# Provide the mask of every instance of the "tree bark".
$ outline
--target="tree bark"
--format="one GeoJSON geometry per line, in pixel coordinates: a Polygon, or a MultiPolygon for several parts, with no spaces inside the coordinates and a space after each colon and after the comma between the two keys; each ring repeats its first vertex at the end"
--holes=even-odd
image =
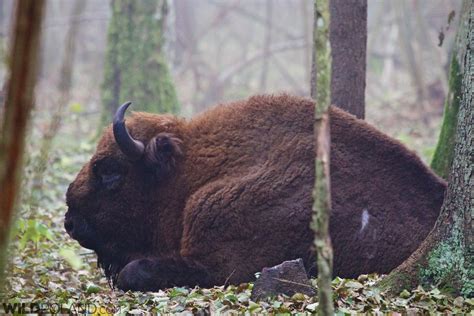
{"type": "Polygon", "coordinates": [[[330,14],[328,0],[315,0],[314,9],[313,57],[311,94],[315,102],[315,114],[314,129],[316,154],[315,165],[315,185],[313,191],[313,216],[311,226],[315,234],[314,244],[317,255],[319,312],[322,315],[334,315],[331,283],[332,279],[333,254],[329,231],[329,221],[331,210],[330,171],[330,141],[329,118],[331,62],[329,31],[330,14]]]}
{"type": "Polygon", "coordinates": [[[330,7],[331,20],[330,25],[330,36],[332,60],[331,93],[331,103],[345,110],[359,118],[364,119],[365,115],[366,60],[367,40],[367,0],[330,0],[330,7]]]}
{"type": "Polygon", "coordinates": [[[467,29],[463,29],[461,24],[455,41],[451,59],[448,82],[448,91],[445,102],[443,118],[440,133],[431,164],[432,169],[440,176],[445,179],[448,179],[454,155],[456,129],[458,122],[458,115],[461,97],[462,75],[460,63],[462,60],[460,59],[465,52],[465,41],[467,29]]]}
{"type": "Polygon", "coordinates": [[[163,51],[165,21],[167,13],[167,0],[144,0],[140,1],[130,0],[115,0],[111,2],[112,16],[108,32],[108,45],[106,55],[104,81],[102,87],[103,115],[103,124],[109,123],[118,105],[128,100],[134,101],[134,110],[141,110],[159,113],[168,112],[175,113],[179,112],[179,106],[177,96],[163,51]]]}
{"type": "Polygon", "coordinates": [[[393,293],[399,293],[402,289],[415,287],[419,284],[426,285],[435,285],[442,289],[451,291],[455,294],[461,294],[468,297],[474,297],[474,224],[473,187],[474,183],[472,165],[474,142],[474,113],[473,104],[474,72],[474,0],[464,0],[455,57],[459,67],[461,78],[458,83],[460,87],[453,87],[460,90],[459,110],[457,116],[457,127],[455,135],[454,156],[453,162],[449,177],[449,183],[442,209],[434,228],[416,252],[400,266],[391,273],[381,284],[382,288],[387,288],[393,293]]]}
{"type": "Polygon", "coordinates": [[[10,75],[3,119],[0,135],[0,254],[0,281],[3,286],[3,276],[9,237],[9,232],[12,222],[15,203],[19,194],[19,185],[21,180],[22,162],[27,124],[34,101],[34,89],[38,65],[39,43],[45,0],[19,0],[17,4],[12,48],[10,54],[10,75]]]}

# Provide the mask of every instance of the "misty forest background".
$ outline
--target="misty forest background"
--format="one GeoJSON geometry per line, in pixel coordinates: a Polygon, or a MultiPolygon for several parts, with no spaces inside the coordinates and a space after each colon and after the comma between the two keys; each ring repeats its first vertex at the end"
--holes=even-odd
{"type": "MultiPolygon", "coordinates": [[[[275,93],[283,91],[308,97],[311,66],[312,30],[312,1],[297,1],[228,1],[202,0],[197,3],[191,0],[169,1],[162,43],[165,56],[175,88],[179,106],[170,106],[171,110],[188,118],[217,103],[243,98],[259,93],[275,93]]],[[[368,0],[367,78],[366,95],[366,120],[393,137],[399,139],[416,152],[428,163],[431,159],[438,136],[447,86],[449,55],[456,30],[456,16],[446,31],[449,14],[459,8],[461,2],[457,0],[411,1],[380,1],[368,0]],[[443,30],[444,37],[443,46],[439,46],[439,30],[443,30]]],[[[107,49],[107,32],[112,13],[109,1],[87,0],[78,11],[74,1],[49,0],[43,25],[40,79],[37,86],[36,109],[33,116],[35,136],[41,135],[50,123],[51,117],[58,109],[61,97],[61,69],[65,56],[66,36],[71,25],[77,27],[71,86],[57,142],[86,141],[97,134],[104,96],[101,89],[104,81],[104,68],[107,49]]],[[[13,0],[3,0],[0,6],[0,30],[1,56],[5,57],[6,47],[12,15],[13,0]]],[[[128,96],[135,104],[151,111],[167,107],[160,104],[142,104],[132,96],[128,96]]],[[[5,82],[6,69],[3,62],[0,67],[0,81],[5,82]]],[[[127,76],[135,77],[146,69],[131,69],[127,76]]]]}
{"type": "MultiPolygon", "coordinates": [[[[216,308],[245,301],[246,289],[213,291],[176,288],[164,294],[120,293],[111,291],[95,264],[95,255],[70,239],[63,230],[63,219],[66,209],[64,197],[67,186],[92,153],[103,126],[110,121],[110,114],[119,104],[130,99],[137,108],[153,112],[170,112],[189,118],[216,104],[248,97],[254,94],[286,92],[303,96],[310,96],[313,13],[313,0],[243,0],[239,1],[195,0],[156,1],[155,16],[136,13],[137,22],[145,29],[151,26],[158,31],[151,36],[133,32],[119,21],[113,19],[113,10],[124,9],[101,0],[73,1],[48,0],[42,29],[40,70],[26,151],[25,179],[11,246],[6,289],[7,299],[20,302],[34,299],[66,304],[73,299],[87,299],[104,304],[120,304],[133,299],[138,305],[173,306],[167,311],[176,312],[184,309],[189,299],[201,300],[208,294],[216,300],[216,308]],[[122,66],[121,79],[128,82],[129,90],[113,93],[116,75],[113,65],[122,66]],[[131,40],[122,45],[112,45],[114,36],[141,37],[148,39],[142,43],[131,40]],[[161,89],[159,101],[153,98],[153,89],[161,89]],[[123,53],[122,59],[110,62],[117,52],[123,53]],[[147,62],[133,64],[134,59],[147,62]],[[143,58],[152,50],[151,57],[143,58]]],[[[422,1],[408,0],[384,1],[368,0],[368,26],[365,119],[387,134],[398,139],[420,156],[428,165],[431,161],[440,130],[448,84],[449,63],[457,26],[461,0],[438,0],[422,1]]],[[[0,9],[0,85],[4,85],[7,75],[7,48],[10,37],[13,13],[13,0],[1,0],[0,9]]],[[[442,293],[418,290],[419,296],[442,300],[448,300],[442,293]]],[[[358,285],[352,285],[336,280],[344,291],[359,291],[358,285]]],[[[289,303],[302,308],[304,299],[295,298],[289,303]]],[[[374,283],[378,276],[371,276],[358,282],[374,283]]],[[[404,302],[391,301],[391,309],[403,306],[404,302]]],[[[256,304],[251,312],[267,307],[256,304]]],[[[281,303],[275,310],[292,307],[281,303]]],[[[0,97],[1,102],[6,91],[3,87],[0,97]]],[[[150,11],[144,4],[139,10],[150,11]]]]}

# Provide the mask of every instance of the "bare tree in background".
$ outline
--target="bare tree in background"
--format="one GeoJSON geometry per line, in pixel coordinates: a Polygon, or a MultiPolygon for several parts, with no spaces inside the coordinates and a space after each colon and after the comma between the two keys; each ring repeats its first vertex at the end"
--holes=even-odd
{"type": "Polygon", "coordinates": [[[6,2],[4,1],[0,1],[0,61],[1,63],[4,58],[5,42],[6,37],[7,37],[5,24],[6,16],[6,2]]]}
{"type": "Polygon", "coordinates": [[[466,297],[474,297],[474,214],[473,195],[474,181],[473,177],[474,117],[474,0],[464,0],[462,10],[461,22],[455,46],[451,68],[453,75],[453,65],[457,70],[460,78],[450,78],[456,81],[450,83],[450,88],[459,91],[456,118],[448,123],[457,126],[453,139],[454,143],[453,160],[449,175],[449,184],[440,215],[433,229],[419,248],[401,265],[396,269],[383,281],[382,285],[397,294],[404,288],[415,288],[418,284],[427,285],[434,285],[443,290],[459,293],[466,297]]]}
{"type": "Polygon", "coordinates": [[[21,175],[23,155],[27,125],[34,100],[34,90],[38,65],[39,41],[45,1],[41,0],[18,0],[16,8],[16,15],[12,48],[10,54],[10,75],[0,136],[0,261],[0,270],[1,276],[0,280],[3,284],[3,276],[10,229],[14,215],[14,208],[19,192],[19,186],[21,179],[21,175]]]}
{"type": "Polygon", "coordinates": [[[420,50],[416,50],[413,46],[412,39],[412,34],[415,34],[416,29],[412,26],[412,19],[408,18],[411,12],[405,1],[397,1],[393,3],[396,12],[397,22],[399,25],[399,39],[401,56],[406,60],[407,68],[411,76],[412,83],[416,90],[416,102],[426,109],[425,103],[427,99],[426,84],[423,77],[423,61],[420,50]]]}
{"type": "Polygon", "coordinates": [[[260,88],[263,92],[266,88],[267,84],[268,69],[270,58],[271,58],[270,53],[270,47],[272,42],[272,38],[273,10],[273,4],[272,0],[266,0],[265,4],[266,18],[266,23],[264,35],[263,47],[264,55],[261,74],[260,81],[260,88]]]}
{"type": "Polygon", "coordinates": [[[330,36],[332,60],[331,91],[331,103],[362,119],[365,117],[365,102],[366,68],[367,32],[367,0],[331,0],[329,5],[331,17],[330,28],[330,36]]]}
{"type": "MultiPolygon", "coordinates": [[[[174,56],[174,67],[178,67],[183,61],[184,57],[183,55],[187,52],[190,54],[196,54],[197,45],[196,40],[196,16],[193,11],[193,0],[174,0],[173,3],[175,11],[175,16],[174,25],[175,31],[174,56]]],[[[195,67],[196,62],[189,63],[191,67],[195,67]]]]}
{"type": "Polygon", "coordinates": [[[315,248],[317,255],[318,281],[319,313],[323,315],[334,315],[331,283],[332,279],[333,254],[329,230],[329,222],[331,210],[330,171],[330,134],[329,117],[331,70],[331,59],[329,33],[330,14],[328,0],[315,0],[314,6],[313,53],[311,95],[315,102],[315,114],[314,129],[316,154],[315,167],[315,185],[313,191],[313,217],[311,226],[315,234],[315,248]]]}
{"type": "Polygon", "coordinates": [[[74,5],[71,10],[71,19],[68,31],[66,34],[65,43],[64,55],[60,71],[60,75],[58,85],[58,89],[60,93],[56,109],[52,116],[51,122],[45,133],[44,133],[41,141],[39,158],[35,167],[34,183],[35,187],[39,189],[42,185],[43,175],[48,165],[48,158],[51,151],[54,138],[59,130],[62,121],[64,109],[70,98],[70,92],[72,84],[74,64],[74,60],[76,49],[76,40],[79,30],[79,24],[73,22],[74,17],[80,16],[84,9],[86,2],[84,1],[75,1],[74,5]]]}

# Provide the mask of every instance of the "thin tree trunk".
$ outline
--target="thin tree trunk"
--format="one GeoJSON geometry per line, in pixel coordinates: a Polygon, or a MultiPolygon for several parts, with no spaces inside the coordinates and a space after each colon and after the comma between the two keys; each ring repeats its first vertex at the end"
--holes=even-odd
{"type": "Polygon", "coordinates": [[[362,119],[365,117],[365,103],[366,69],[367,33],[367,0],[330,0],[330,7],[331,20],[330,25],[330,35],[332,62],[331,91],[331,103],[362,119]]]}
{"type": "MultiPolygon", "coordinates": [[[[0,1],[0,64],[3,64],[5,48],[5,44],[7,36],[7,30],[5,21],[6,19],[7,14],[6,9],[6,2],[4,1],[0,1]]],[[[1,106],[2,101],[0,99],[0,108],[1,106]]]]}
{"type": "Polygon", "coordinates": [[[410,12],[407,7],[407,4],[403,1],[395,1],[395,8],[397,13],[397,21],[400,27],[399,39],[400,47],[402,48],[402,52],[408,65],[407,65],[412,81],[412,83],[416,89],[417,99],[418,104],[422,106],[426,109],[425,101],[427,100],[424,80],[422,70],[423,68],[422,63],[422,59],[419,52],[414,49],[412,41],[413,32],[414,32],[411,22],[410,12]]]}
{"type": "MultiPolygon", "coordinates": [[[[383,67],[381,76],[381,80],[382,86],[391,86],[393,85],[398,86],[398,81],[394,82],[394,78],[395,64],[395,59],[399,48],[396,42],[399,31],[398,23],[390,23],[386,35],[386,43],[383,50],[383,67]]],[[[396,14],[393,12],[393,4],[387,1],[384,5],[388,13],[385,18],[390,19],[391,17],[396,18],[396,14]]]]}
{"type": "MultiPolygon", "coordinates": [[[[421,2],[416,0],[412,1],[413,9],[415,17],[415,26],[416,30],[417,40],[421,45],[420,49],[423,51],[429,51],[433,53],[430,61],[424,60],[425,64],[426,62],[433,63],[441,66],[444,62],[442,56],[443,50],[437,49],[435,41],[432,40],[428,31],[428,27],[424,18],[422,14],[424,8],[421,2]]],[[[444,67],[436,67],[436,78],[430,78],[431,83],[437,79],[441,81],[443,87],[447,87],[447,75],[444,67]]],[[[427,96],[430,100],[428,90],[427,96]]]]}
{"type": "Polygon", "coordinates": [[[382,282],[381,286],[390,290],[394,293],[398,293],[405,288],[413,288],[419,284],[426,285],[434,285],[444,290],[450,290],[457,294],[461,294],[468,297],[474,296],[474,224],[473,185],[472,154],[474,146],[474,130],[472,122],[474,122],[473,96],[474,78],[474,0],[464,0],[461,20],[456,47],[456,53],[454,57],[459,65],[462,77],[459,81],[460,89],[459,111],[457,117],[457,129],[455,134],[454,157],[449,177],[449,184],[441,212],[435,226],[421,246],[401,265],[396,269],[382,282]]]}
{"type": "Polygon", "coordinates": [[[45,0],[21,0],[17,3],[13,42],[10,57],[10,75],[5,105],[5,109],[0,136],[0,261],[1,285],[3,285],[3,276],[9,237],[9,230],[12,224],[15,203],[19,194],[19,186],[21,179],[22,162],[27,125],[34,100],[34,89],[38,65],[39,43],[45,0]]]}
{"type": "Polygon", "coordinates": [[[305,82],[311,82],[311,61],[312,55],[310,47],[312,33],[311,35],[311,16],[307,13],[308,9],[308,4],[311,4],[306,0],[301,0],[300,5],[301,9],[303,33],[304,41],[306,47],[303,51],[304,64],[305,82]]]}
{"type": "Polygon", "coordinates": [[[260,87],[261,91],[265,91],[267,82],[268,70],[268,65],[271,57],[270,52],[270,48],[272,41],[272,36],[273,4],[273,0],[266,0],[265,6],[266,8],[266,22],[264,34],[264,47],[263,45],[264,55],[262,69],[260,81],[260,87]]]}
{"type": "Polygon", "coordinates": [[[64,109],[70,98],[70,92],[73,76],[74,58],[76,50],[76,40],[79,29],[79,23],[74,23],[73,21],[74,17],[80,16],[84,9],[86,2],[84,1],[76,1],[71,11],[71,18],[68,31],[65,38],[65,50],[60,72],[60,79],[58,85],[60,93],[57,105],[57,108],[52,117],[51,122],[47,130],[44,134],[41,141],[39,158],[35,168],[34,181],[33,181],[35,189],[40,189],[42,186],[42,181],[43,175],[47,167],[49,154],[51,151],[51,146],[56,135],[61,125],[64,109]]]}
{"type": "Polygon", "coordinates": [[[313,211],[312,228],[315,233],[315,247],[317,255],[319,312],[322,315],[334,315],[331,283],[332,279],[333,254],[329,231],[329,221],[331,210],[330,171],[330,141],[329,116],[331,65],[331,59],[329,35],[329,28],[330,16],[328,0],[315,0],[314,9],[313,58],[311,95],[315,101],[315,116],[314,129],[316,154],[315,167],[315,185],[313,191],[313,211]]]}

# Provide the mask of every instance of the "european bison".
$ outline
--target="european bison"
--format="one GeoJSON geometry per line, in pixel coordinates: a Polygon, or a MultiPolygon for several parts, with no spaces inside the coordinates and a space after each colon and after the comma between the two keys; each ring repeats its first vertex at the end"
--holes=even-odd
{"type": "MultiPolygon", "coordinates": [[[[230,104],[218,106],[188,121],[173,116],[135,113],[128,119],[125,128],[124,115],[129,103],[119,107],[113,125],[106,129],[90,162],[84,166],[67,191],[68,212],[65,217],[65,227],[68,233],[84,247],[94,250],[107,277],[121,289],[155,290],[176,285],[207,286],[248,281],[265,266],[272,266],[290,259],[303,258],[306,267],[314,271],[313,234],[309,227],[312,205],[311,195],[314,179],[313,100],[286,95],[274,96],[257,96],[230,104]]],[[[435,175],[411,152],[398,142],[386,136],[368,124],[333,106],[330,111],[332,140],[331,151],[331,172],[333,207],[330,228],[334,249],[334,274],[345,278],[373,272],[387,273],[407,258],[426,236],[437,218],[443,199],[445,183],[435,175]]]]}

